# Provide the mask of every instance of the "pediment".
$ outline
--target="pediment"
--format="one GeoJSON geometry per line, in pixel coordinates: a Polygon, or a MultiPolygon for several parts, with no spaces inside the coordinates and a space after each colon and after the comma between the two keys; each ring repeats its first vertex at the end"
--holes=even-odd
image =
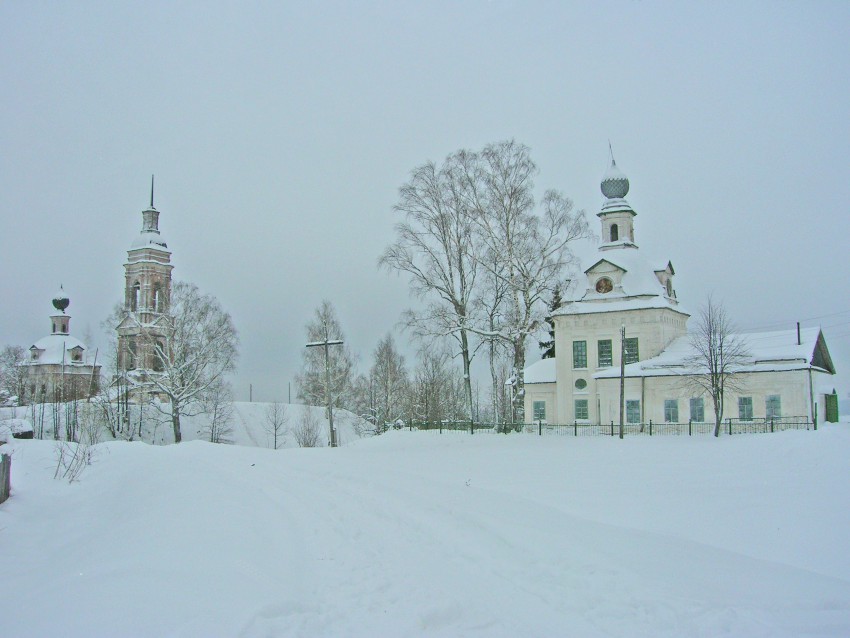
{"type": "Polygon", "coordinates": [[[598,272],[604,272],[609,273],[613,271],[618,271],[622,273],[628,272],[626,269],[607,259],[601,259],[595,263],[583,272],[588,275],[598,272]]]}

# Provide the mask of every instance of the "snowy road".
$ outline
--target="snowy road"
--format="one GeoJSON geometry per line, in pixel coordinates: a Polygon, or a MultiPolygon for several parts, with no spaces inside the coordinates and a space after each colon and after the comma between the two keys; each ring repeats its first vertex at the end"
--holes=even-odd
{"type": "Polygon", "coordinates": [[[16,442],[13,469],[14,497],[0,508],[1,567],[0,614],[4,636],[758,636],[847,635],[850,631],[850,558],[834,537],[850,537],[850,503],[842,484],[848,473],[850,436],[837,429],[715,441],[671,437],[628,441],[396,433],[336,450],[264,450],[193,443],[163,448],[127,443],[103,445],[95,463],[74,486],[52,480],[52,444],[16,442]]]}

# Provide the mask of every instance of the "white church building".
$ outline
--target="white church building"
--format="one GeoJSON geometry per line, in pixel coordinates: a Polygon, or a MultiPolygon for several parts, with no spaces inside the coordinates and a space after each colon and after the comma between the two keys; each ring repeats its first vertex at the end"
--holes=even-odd
{"type": "MultiPolygon", "coordinates": [[[[689,313],[680,306],[674,286],[675,271],[670,261],[644,257],[636,244],[634,221],[637,214],[626,200],[630,182],[613,160],[600,185],[605,201],[598,215],[601,222],[601,242],[588,264],[584,264],[584,279],[563,306],[553,313],[556,358],[544,359],[525,369],[525,414],[536,421],[552,423],[606,424],[620,420],[621,351],[625,351],[624,390],[626,423],[714,422],[711,396],[696,394],[686,379],[693,371],[693,349],[688,334],[689,313]],[[621,330],[625,326],[625,344],[621,343],[621,330]]],[[[824,420],[826,396],[834,391],[829,378],[836,373],[820,328],[736,335],[748,355],[738,369],[740,390],[725,396],[723,417],[747,421],[785,417],[824,420]]]]}

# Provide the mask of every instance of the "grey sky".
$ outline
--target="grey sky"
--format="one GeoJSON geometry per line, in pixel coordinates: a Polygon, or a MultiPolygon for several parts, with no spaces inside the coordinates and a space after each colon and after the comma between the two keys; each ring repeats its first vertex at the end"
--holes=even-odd
{"type": "Polygon", "coordinates": [[[850,107],[850,2],[660,3],[493,2],[286,3],[0,3],[0,230],[1,343],[29,345],[47,332],[50,297],[62,282],[71,296],[72,332],[81,338],[89,326],[100,345],[99,324],[122,295],[125,252],[140,229],[153,172],[161,228],[173,252],[174,277],[194,282],[217,297],[233,316],[242,340],[236,397],[245,399],[251,382],[256,400],[286,399],[286,385],[299,367],[306,323],[323,297],[335,302],[350,345],[365,365],[373,348],[409,304],[406,280],[377,271],[376,259],[393,236],[395,194],[415,164],[512,137],[530,146],[541,171],[536,184],[561,189],[590,214],[594,230],[610,138],[619,165],[632,181],[628,199],[638,213],[635,237],[643,253],[673,260],[680,302],[695,310],[712,290],[743,328],[792,327],[797,319],[822,324],[839,373],[850,379],[850,279],[848,275],[850,107]]]}

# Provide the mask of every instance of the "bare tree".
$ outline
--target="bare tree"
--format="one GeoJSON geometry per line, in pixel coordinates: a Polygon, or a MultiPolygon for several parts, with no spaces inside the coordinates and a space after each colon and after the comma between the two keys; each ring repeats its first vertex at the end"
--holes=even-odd
{"type": "Polygon", "coordinates": [[[454,339],[462,362],[468,416],[472,420],[471,362],[474,356],[470,342],[470,329],[478,268],[478,257],[470,207],[477,197],[477,158],[475,154],[462,150],[449,156],[439,168],[432,161],[413,169],[410,181],[401,187],[395,210],[404,215],[404,220],[396,226],[396,241],[386,249],[379,262],[382,267],[408,274],[411,292],[429,303],[424,310],[409,310],[403,319],[415,336],[428,340],[445,337],[454,339]]]}
{"type": "Polygon", "coordinates": [[[424,348],[420,353],[419,362],[414,372],[409,398],[410,406],[409,411],[416,420],[434,423],[442,421],[455,421],[472,417],[467,415],[466,381],[456,368],[450,365],[450,355],[444,351],[424,348]]]}
{"type": "Polygon", "coordinates": [[[701,308],[695,330],[689,336],[693,354],[684,361],[689,372],[683,379],[684,385],[693,393],[708,395],[712,400],[715,418],[715,437],[719,436],[723,415],[724,399],[727,392],[740,392],[743,388],[743,380],[738,371],[748,362],[750,355],[740,336],[733,333],[734,329],[722,304],[716,303],[710,296],[705,305],[701,308]]]}
{"type": "Polygon", "coordinates": [[[286,405],[278,402],[275,402],[268,405],[265,412],[265,431],[272,440],[273,444],[273,449],[277,449],[283,445],[289,419],[287,412],[286,405]]]}
{"type": "MultiPolygon", "coordinates": [[[[175,442],[182,442],[181,416],[193,416],[203,412],[202,397],[215,385],[221,383],[225,376],[235,368],[238,340],[237,333],[230,316],[213,296],[202,294],[194,284],[183,282],[173,283],[168,315],[162,315],[161,336],[142,329],[141,338],[148,340],[146,346],[153,352],[160,371],[147,371],[143,379],[145,385],[168,398],[168,403],[153,402],[153,406],[170,415],[175,442]]],[[[135,321],[136,313],[128,313],[135,321]]]]}
{"type": "Polygon", "coordinates": [[[375,433],[381,433],[385,431],[396,421],[403,417],[408,385],[408,381],[404,358],[396,349],[392,335],[388,334],[385,338],[380,341],[374,353],[374,362],[370,372],[370,385],[374,390],[374,403],[375,433]]]}
{"type": "MultiPolygon", "coordinates": [[[[299,400],[308,405],[322,406],[327,404],[327,387],[324,348],[305,348],[302,353],[302,372],[296,376],[299,400]]],[[[334,408],[350,408],[352,400],[352,391],[354,359],[347,345],[336,345],[328,350],[330,370],[330,382],[334,408]]],[[[306,326],[307,342],[315,342],[330,340],[344,340],[344,335],[332,304],[325,299],[316,310],[313,319],[306,326]]]]}
{"type": "Polygon", "coordinates": [[[209,387],[202,395],[201,400],[202,409],[207,421],[200,431],[211,443],[221,443],[228,444],[233,443],[232,435],[233,403],[231,385],[226,381],[221,379],[209,387]]]}
{"type": "Polygon", "coordinates": [[[573,202],[560,193],[551,189],[545,192],[537,214],[533,188],[537,166],[531,159],[528,147],[511,140],[487,146],[481,153],[481,179],[483,183],[474,209],[477,228],[486,247],[482,261],[493,276],[503,280],[509,290],[503,325],[494,333],[509,343],[513,351],[514,377],[514,421],[524,421],[524,372],[527,339],[541,328],[546,316],[546,299],[576,262],[570,246],[577,240],[589,236],[589,228],[583,211],[573,212],[573,202]]]}
{"type": "Polygon", "coordinates": [[[26,351],[22,346],[6,345],[0,352],[0,403],[17,396],[18,403],[24,400],[26,392],[25,385],[27,373],[27,368],[23,365],[26,361],[26,351]]]}
{"type": "Polygon", "coordinates": [[[318,447],[319,441],[319,422],[314,409],[306,405],[303,410],[301,421],[294,431],[293,434],[296,441],[300,447],[318,447]]]}

